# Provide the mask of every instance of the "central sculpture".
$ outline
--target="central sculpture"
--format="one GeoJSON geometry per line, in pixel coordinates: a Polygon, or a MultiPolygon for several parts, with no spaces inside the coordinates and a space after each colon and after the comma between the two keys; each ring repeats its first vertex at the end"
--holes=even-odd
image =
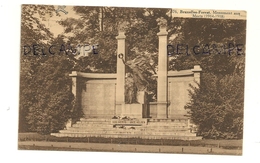
{"type": "Polygon", "coordinates": [[[121,59],[125,66],[127,66],[129,69],[130,70],[126,75],[125,91],[126,103],[138,103],[137,97],[137,93],[140,92],[147,92],[148,86],[149,86],[149,82],[144,74],[144,72],[147,68],[148,67],[152,69],[154,73],[156,73],[154,69],[152,67],[147,61],[147,59],[143,56],[140,55],[133,59],[134,60],[125,61],[123,58],[123,54],[119,54],[118,57],[121,59]]]}

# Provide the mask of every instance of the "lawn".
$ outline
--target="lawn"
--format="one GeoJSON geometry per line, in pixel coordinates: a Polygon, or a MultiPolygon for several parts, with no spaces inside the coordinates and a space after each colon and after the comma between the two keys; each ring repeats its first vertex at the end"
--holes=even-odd
{"type": "Polygon", "coordinates": [[[193,140],[189,141],[185,140],[180,140],[158,139],[152,139],[130,138],[113,138],[91,137],[84,137],[80,138],[74,137],[73,138],[69,137],[64,137],[60,138],[49,135],[42,135],[35,133],[19,133],[19,138],[18,136],[19,141],[36,141],[57,142],[76,142],[91,143],[95,143],[116,144],[128,144],[149,145],[153,145],[174,146],[187,146],[208,147],[214,148],[233,149],[242,149],[242,145],[243,141],[241,140],[213,140],[209,139],[197,140],[193,140]]]}
{"type": "Polygon", "coordinates": [[[26,141],[22,142],[19,142],[18,149],[21,150],[38,150],[61,151],[84,151],[107,152],[123,152],[146,153],[176,153],[191,154],[195,154],[228,155],[242,155],[242,150],[240,149],[232,149],[214,148],[195,146],[173,146],[151,145],[146,145],[124,144],[115,144],[93,143],[87,143],[65,142],[47,142],[41,141],[43,142],[35,141],[26,141]]]}

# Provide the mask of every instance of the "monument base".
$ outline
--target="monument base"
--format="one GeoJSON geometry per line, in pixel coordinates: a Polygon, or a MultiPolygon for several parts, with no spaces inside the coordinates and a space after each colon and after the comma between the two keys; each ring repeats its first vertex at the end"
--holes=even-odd
{"type": "Polygon", "coordinates": [[[124,103],[123,102],[121,103],[117,103],[115,107],[115,114],[113,115],[117,116],[120,116],[122,114],[123,106],[124,108],[124,103]]]}
{"type": "Polygon", "coordinates": [[[123,104],[124,106],[122,107],[122,111],[121,115],[123,116],[127,116],[133,118],[144,118],[143,113],[144,104],[123,104]]]}
{"type": "Polygon", "coordinates": [[[147,93],[143,91],[138,91],[136,96],[137,98],[137,102],[141,104],[146,104],[147,102],[147,93]]]}

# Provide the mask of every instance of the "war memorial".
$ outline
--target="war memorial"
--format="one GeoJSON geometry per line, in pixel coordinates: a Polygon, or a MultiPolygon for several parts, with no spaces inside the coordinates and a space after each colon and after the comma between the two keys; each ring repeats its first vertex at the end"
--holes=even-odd
{"type": "Polygon", "coordinates": [[[142,59],[138,58],[128,61],[126,59],[127,54],[126,43],[127,38],[123,29],[120,29],[117,38],[117,51],[118,55],[117,60],[117,69],[116,73],[86,73],[74,71],[70,74],[72,81],[72,92],[75,97],[75,108],[79,109],[83,112],[83,116],[79,119],[71,119],[64,130],[60,130],[59,133],[52,133],[51,135],[59,137],[94,137],[117,138],[134,138],[157,139],[171,139],[192,140],[203,139],[196,135],[195,127],[190,120],[189,116],[187,116],[188,112],[184,107],[189,100],[189,93],[190,85],[196,86],[200,81],[200,74],[202,70],[199,65],[194,65],[194,68],[180,71],[168,71],[167,36],[166,24],[160,23],[160,30],[157,34],[159,40],[158,63],[158,70],[155,75],[157,79],[157,102],[152,102],[147,99],[146,85],[148,84],[138,69],[138,65],[142,59]],[[126,81],[126,69],[127,65],[132,70],[137,92],[135,96],[137,102],[131,103],[126,103],[125,95],[126,91],[125,87],[126,81]]]}

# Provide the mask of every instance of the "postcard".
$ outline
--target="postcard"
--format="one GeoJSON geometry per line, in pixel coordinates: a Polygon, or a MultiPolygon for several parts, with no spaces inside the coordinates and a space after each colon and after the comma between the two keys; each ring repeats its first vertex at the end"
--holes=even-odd
{"type": "Polygon", "coordinates": [[[229,155],[242,155],[244,126],[244,96],[246,45],[246,28],[247,12],[238,10],[221,10],[162,8],[145,8],[101,6],[80,6],[23,4],[21,8],[21,21],[19,117],[18,150],[40,150],[79,151],[151,153],[229,155]]]}

